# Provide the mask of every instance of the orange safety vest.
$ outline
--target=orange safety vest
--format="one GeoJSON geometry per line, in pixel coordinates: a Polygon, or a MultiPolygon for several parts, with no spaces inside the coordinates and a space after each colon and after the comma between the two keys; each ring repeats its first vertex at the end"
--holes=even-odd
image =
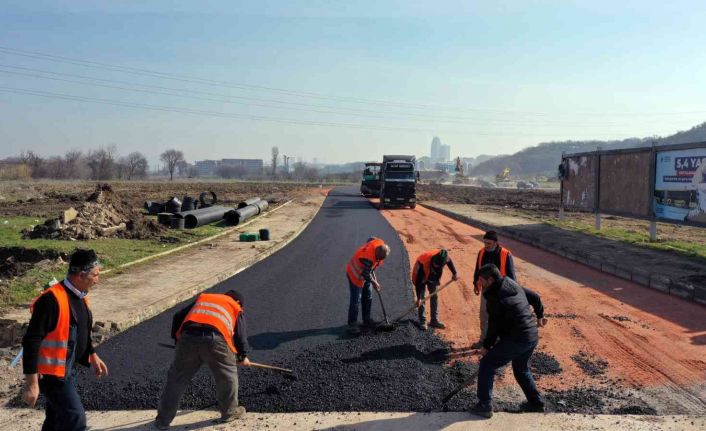
{"type": "MultiPolygon", "coordinates": [[[[500,248],[500,266],[499,271],[503,277],[507,276],[506,272],[508,256],[512,253],[507,249],[498,245],[500,248]]],[[[477,265],[479,269],[482,265],[482,260],[485,253],[485,248],[482,248],[478,254],[477,265]]]]}
{"type": "MultiPolygon", "coordinates": [[[[53,294],[58,304],[59,313],[55,329],[46,335],[41,342],[38,354],[38,373],[42,375],[49,375],[64,378],[66,374],[66,362],[68,358],[68,349],[70,326],[70,318],[71,314],[68,294],[61,283],[57,283],[47,289],[34,300],[30,306],[30,312],[34,312],[34,305],[39,298],[46,294],[53,294]]],[[[83,298],[84,303],[89,306],[87,299],[83,298]]]]}
{"type": "Polygon", "coordinates": [[[234,335],[238,316],[242,312],[242,308],[240,304],[228,295],[222,294],[210,294],[204,293],[199,295],[194,305],[190,310],[176,334],[177,341],[179,339],[184,325],[188,322],[192,322],[210,326],[218,330],[225,340],[230,349],[234,353],[238,353],[234,345],[232,339],[234,335]]]}
{"type": "Polygon", "coordinates": [[[364,278],[362,277],[363,267],[359,259],[366,259],[372,261],[373,265],[372,270],[382,265],[383,261],[375,258],[375,249],[380,246],[385,244],[383,240],[375,237],[357,250],[347,265],[346,270],[349,278],[357,287],[362,288],[365,282],[364,278]]]}
{"type": "Polygon", "coordinates": [[[416,281],[415,278],[421,264],[424,272],[424,277],[423,282],[426,282],[429,278],[431,271],[431,264],[433,257],[437,255],[442,250],[438,249],[433,249],[422,254],[418,257],[413,269],[411,276],[413,283],[416,281]]]}

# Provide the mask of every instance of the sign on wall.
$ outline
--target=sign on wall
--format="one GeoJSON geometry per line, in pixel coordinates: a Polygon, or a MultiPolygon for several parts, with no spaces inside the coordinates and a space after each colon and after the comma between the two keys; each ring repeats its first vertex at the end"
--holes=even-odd
{"type": "Polygon", "coordinates": [[[659,218],[677,221],[686,221],[700,223],[706,223],[706,148],[696,148],[683,150],[658,151],[656,155],[655,188],[654,198],[655,202],[655,215],[659,218]]]}

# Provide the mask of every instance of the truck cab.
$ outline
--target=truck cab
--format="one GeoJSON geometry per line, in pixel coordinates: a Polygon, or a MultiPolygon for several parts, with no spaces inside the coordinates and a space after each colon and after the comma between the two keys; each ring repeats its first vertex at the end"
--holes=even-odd
{"type": "Polygon", "coordinates": [[[418,178],[416,167],[416,160],[415,156],[403,155],[385,155],[383,159],[381,170],[380,179],[381,184],[379,209],[387,207],[401,207],[408,206],[411,208],[416,208],[416,185],[418,178]]]}

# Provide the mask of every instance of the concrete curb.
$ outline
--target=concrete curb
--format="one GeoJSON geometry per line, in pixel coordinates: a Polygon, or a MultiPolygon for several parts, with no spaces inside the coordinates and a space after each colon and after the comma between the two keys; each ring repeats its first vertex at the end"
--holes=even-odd
{"type": "Polygon", "coordinates": [[[657,273],[653,273],[639,268],[622,268],[610,262],[604,262],[598,255],[586,253],[567,247],[558,247],[554,244],[543,242],[541,238],[517,231],[511,228],[505,228],[491,225],[461,214],[427,204],[419,203],[425,208],[474,227],[484,230],[496,230],[504,236],[536,247],[546,251],[566,258],[620,278],[693,302],[706,305],[706,288],[678,280],[672,280],[668,277],[657,273]]]}

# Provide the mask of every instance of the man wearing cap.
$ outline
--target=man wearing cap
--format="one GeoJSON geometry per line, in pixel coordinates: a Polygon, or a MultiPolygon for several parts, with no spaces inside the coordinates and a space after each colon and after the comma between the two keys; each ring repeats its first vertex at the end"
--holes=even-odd
{"type": "Polygon", "coordinates": [[[93,318],[85,296],[99,281],[100,265],[95,251],[77,249],[70,258],[68,273],[64,280],[49,287],[36,298],[30,307],[31,316],[27,331],[23,338],[23,369],[25,376],[25,386],[22,393],[23,400],[30,406],[34,406],[40,393],[45,397],[46,416],[42,430],[86,431],[86,418],[84,409],[76,389],[77,364],[92,368],[98,379],[108,374],[108,368],[95,352],[91,340],[93,318]]]}
{"type": "Polygon", "coordinates": [[[478,253],[475,266],[474,277],[474,293],[480,296],[480,340],[473,345],[474,348],[480,348],[486,336],[488,327],[488,314],[485,296],[480,295],[481,289],[478,283],[480,268],[487,264],[492,264],[496,266],[503,277],[508,277],[513,280],[517,280],[515,272],[513,257],[511,251],[498,244],[498,235],[496,231],[491,230],[486,232],[483,238],[484,246],[478,253]]]}
{"type": "Polygon", "coordinates": [[[243,417],[246,409],[238,403],[238,380],[237,365],[249,366],[247,336],[243,309],[244,303],[243,295],[233,289],[223,294],[201,293],[195,301],[177,313],[173,318],[171,334],[176,343],[175,358],[168,371],[167,383],[162,394],[158,408],[158,414],[154,424],[159,430],[167,430],[175,416],[182,396],[193,377],[204,363],[208,366],[214,377],[216,389],[216,397],[221,416],[217,422],[227,423],[243,417]]]}
{"type": "Polygon", "coordinates": [[[361,300],[362,302],[362,310],[363,324],[367,327],[373,327],[377,324],[371,319],[372,295],[372,288],[379,292],[381,288],[375,275],[375,270],[382,265],[390,252],[390,247],[381,239],[372,236],[365,244],[358,248],[347,264],[346,271],[349,287],[350,297],[348,315],[348,332],[352,335],[358,335],[361,331],[358,325],[358,316],[361,300]]]}
{"type": "Polygon", "coordinates": [[[446,326],[438,319],[438,296],[434,295],[440,282],[444,267],[448,266],[452,273],[452,279],[457,281],[457,271],[446,249],[433,249],[421,254],[416,261],[412,271],[412,282],[415,287],[416,299],[420,327],[423,331],[427,329],[424,301],[427,289],[432,296],[430,300],[431,304],[431,321],[429,326],[443,330],[446,326]]]}

